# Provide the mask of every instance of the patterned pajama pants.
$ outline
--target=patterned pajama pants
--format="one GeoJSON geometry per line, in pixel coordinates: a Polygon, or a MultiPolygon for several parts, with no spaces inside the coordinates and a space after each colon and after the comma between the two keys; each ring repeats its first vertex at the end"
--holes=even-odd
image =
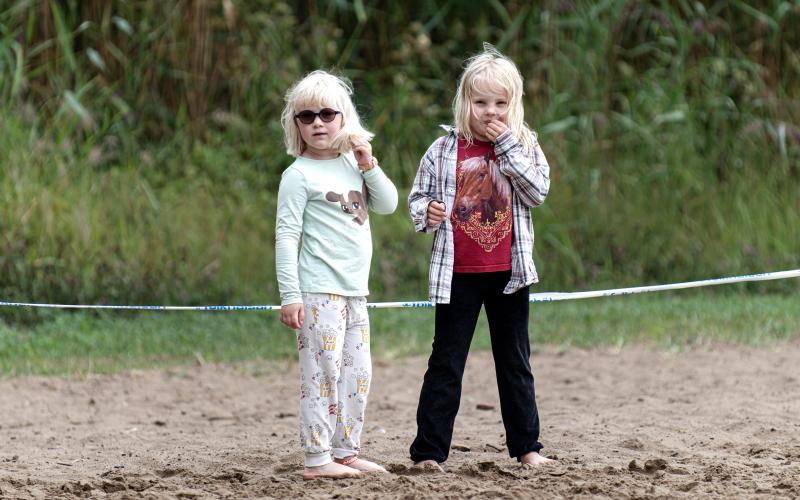
{"type": "Polygon", "coordinates": [[[370,331],[365,297],[346,297],[328,294],[303,293],[305,320],[298,334],[298,344],[301,381],[300,410],[300,439],[305,451],[305,465],[310,467],[323,465],[332,461],[331,452],[334,458],[344,458],[358,453],[361,434],[371,378],[370,331]]]}

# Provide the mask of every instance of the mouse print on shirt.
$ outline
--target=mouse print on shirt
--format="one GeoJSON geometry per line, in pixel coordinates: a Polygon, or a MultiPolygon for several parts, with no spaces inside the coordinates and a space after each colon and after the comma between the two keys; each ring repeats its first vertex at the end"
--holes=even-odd
{"type": "Polygon", "coordinates": [[[343,212],[354,215],[353,221],[362,226],[368,218],[367,203],[367,191],[366,184],[362,182],[362,189],[360,192],[355,190],[350,190],[347,194],[330,191],[326,193],[326,200],[332,202],[339,204],[343,212]]]}

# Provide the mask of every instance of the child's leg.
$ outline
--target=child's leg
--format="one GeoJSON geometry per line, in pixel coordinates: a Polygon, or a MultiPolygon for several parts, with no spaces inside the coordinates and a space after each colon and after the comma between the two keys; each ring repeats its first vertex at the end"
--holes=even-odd
{"type": "Polygon", "coordinates": [[[517,458],[529,452],[538,452],[543,446],[538,442],[540,427],[535,397],[534,380],[530,364],[530,345],[528,334],[529,305],[528,301],[529,291],[528,286],[510,295],[501,293],[510,277],[504,272],[494,284],[494,293],[488,295],[485,304],[491,339],[503,421],[506,431],[506,440],[510,456],[517,458]]]}
{"type": "Polygon", "coordinates": [[[340,375],[340,363],[344,333],[345,301],[343,297],[326,294],[303,294],[305,319],[298,335],[301,383],[300,413],[300,431],[301,441],[306,451],[305,462],[306,467],[318,467],[331,462],[331,442],[334,432],[338,382],[340,375]]]}
{"type": "Polygon", "coordinates": [[[334,434],[332,442],[334,458],[341,459],[359,454],[360,442],[372,373],[370,349],[370,329],[365,297],[351,297],[347,300],[346,315],[346,326],[343,344],[341,371],[337,393],[338,399],[334,434]]]}
{"type": "Polygon", "coordinates": [[[417,435],[410,448],[411,459],[415,462],[433,460],[440,463],[445,461],[449,455],[455,417],[459,409],[463,374],[471,341],[482,304],[482,295],[479,275],[455,273],[452,279],[450,304],[436,304],[435,331],[432,351],[422,385],[417,413],[417,435]]]}

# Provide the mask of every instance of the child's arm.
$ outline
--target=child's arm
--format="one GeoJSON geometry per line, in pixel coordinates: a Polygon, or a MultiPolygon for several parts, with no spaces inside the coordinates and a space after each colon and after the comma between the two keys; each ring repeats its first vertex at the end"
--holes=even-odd
{"type": "Polygon", "coordinates": [[[298,272],[298,246],[302,233],[303,215],[307,201],[307,187],[304,177],[301,172],[293,168],[289,168],[284,173],[281,180],[278,195],[275,236],[276,240],[276,271],[282,307],[294,304],[302,304],[298,272]]]}
{"type": "Polygon", "coordinates": [[[398,196],[396,188],[391,181],[379,167],[376,160],[372,155],[371,145],[367,143],[365,144],[358,144],[353,146],[353,160],[358,168],[361,172],[368,190],[368,207],[378,214],[389,214],[393,213],[397,206],[398,196]]]}
{"type": "Polygon", "coordinates": [[[506,160],[499,162],[502,173],[508,177],[515,191],[524,205],[534,207],[542,204],[548,194],[550,185],[549,166],[536,138],[532,137],[533,143],[532,151],[526,151],[513,134],[507,130],[498,137],[495,142],[495,153],[498,159],[504,156],[506,160]]]}
{"type": "Polygon", "coordinates": [[[378,214],[390,214],[394,212],[397,206],[398,200],[398,194],[395,186],[378,165],[373,167],[362,174],[368,190],[368,207],[378,214]]]}
{"type": "Polygon", "coordinates": [[[433,202],[437,200],[436,172],[434,148],[438,141],[431,146],[423,157],[421,161],[408,198],[408,203],[410,215],[416,231],[419,232],[430,232],[438,229],[440,221],[435,224],[429,225],[428,214],[429,205],[433,202]]]}

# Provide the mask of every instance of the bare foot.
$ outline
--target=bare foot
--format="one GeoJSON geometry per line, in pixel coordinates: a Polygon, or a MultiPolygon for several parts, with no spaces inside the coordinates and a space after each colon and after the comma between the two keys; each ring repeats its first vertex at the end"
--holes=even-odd
{"type": "Polygon", "coordinates": [[[388,473],[388,471],[383,467],[373,462],[359,458],[355,455],[342,459],[336,459],[335,461],[340,464],[359,471],[368,473],[375,472],[388,473]]]}
{"type": "Polygon", "coordinates": [[[530,468],[537,467],[548,463],[554,461],[548,458],[541,455],[537,452],[530,452],[520,457],[521,462],[523,467],[530,468]]]}
{"type": "Polygon", "coordinates": [[[358,477],[362,474],[359,471],[349,467],[333,462],[332,462],[321,466],[311,467],[305,467],[302,475],[304,480],[310,480],[318,478],[332,478],[336,479],[358,477]]]}
{"type": "Polygon", "coordinates": [[[444,470],[439,463],[434,460],[422,460],[424,461],[415,462],[414,465],[415,468],[420,468],[430,472],[444,472],[444,470]]]}

